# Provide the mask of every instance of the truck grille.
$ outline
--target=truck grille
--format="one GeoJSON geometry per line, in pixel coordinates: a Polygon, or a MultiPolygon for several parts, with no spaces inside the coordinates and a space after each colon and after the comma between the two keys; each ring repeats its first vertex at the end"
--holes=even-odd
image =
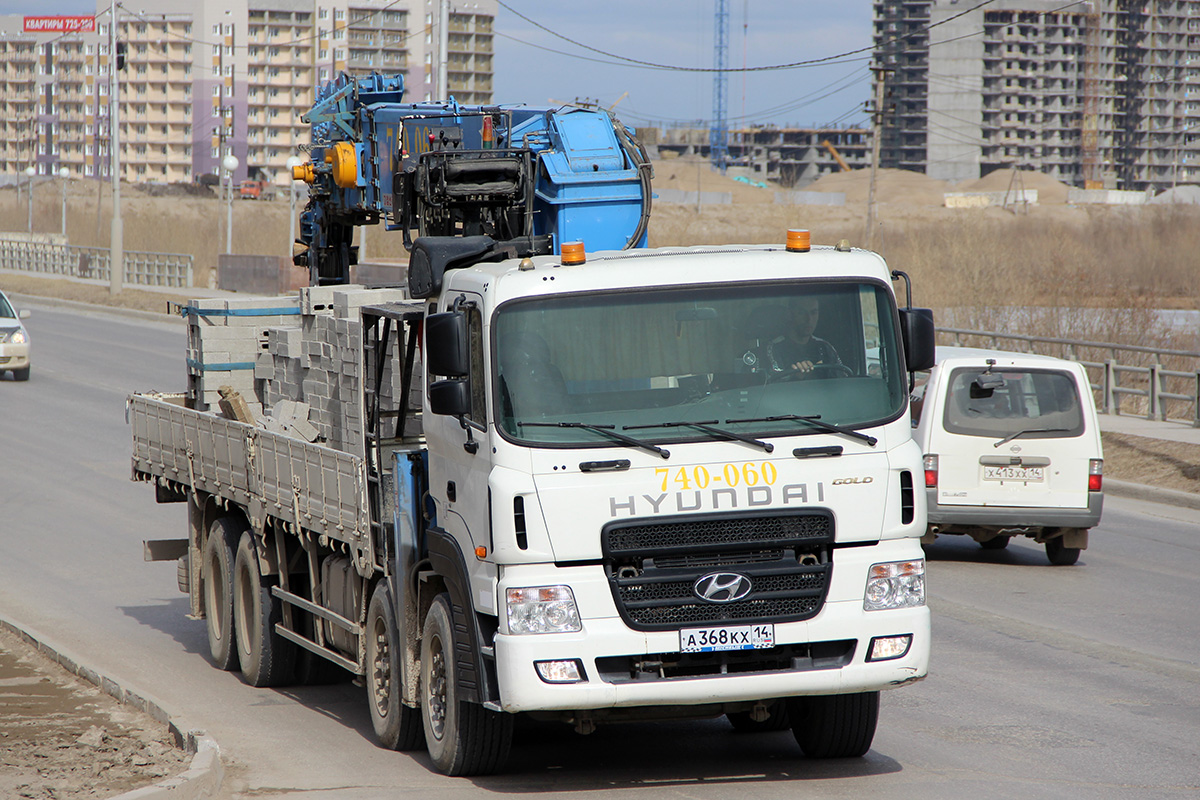
{"type": "Polygon", "coordinates": [[[605,565],[616,605],[626,623],[636,630],[665,630],[690,626],[799,621],[816,616],[825,600],[832,568],[829,549],[834,537],[834,520],[827,510],[746,515],[728,515],[628,521],[608,524],[601,534],[605,565]],[[694,589],[699,579],[713,573],[728,573],[749,579],[750,593],[729,603],[703,600],[694,589]]]}

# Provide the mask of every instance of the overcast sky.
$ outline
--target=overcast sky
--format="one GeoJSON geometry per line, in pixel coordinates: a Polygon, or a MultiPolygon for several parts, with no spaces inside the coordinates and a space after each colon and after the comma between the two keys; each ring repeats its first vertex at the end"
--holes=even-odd
{"type": "MultiPolygon", "coordinates": [[[[714,65],[715,0],[609,0],[585,3],[574,0],[503,0],[496,22],[496,73],[493,97],[497,103],[519,102],[542,105],[588,98],[616,108],[629,124],[709,124],[714,109],[713,74],[624,65],[614,56],[671,67],[710,68],[714,65]]],[[[871,45],[871,0],[729,0],[728,68],[763,67],[820,59],[871,45]]],[[[727,113],[732,128],[746,122],[797,126],[865,124],[864,102],[870,98],[870,80],[865,53],[826,66],[728,74],[727,113]]],[[[1,14],[87,14],[95,11],[95,0],[0,0],[1,14]]],[[[472,5],[469,1],[455,0],[455,7],[472,5]]]]}

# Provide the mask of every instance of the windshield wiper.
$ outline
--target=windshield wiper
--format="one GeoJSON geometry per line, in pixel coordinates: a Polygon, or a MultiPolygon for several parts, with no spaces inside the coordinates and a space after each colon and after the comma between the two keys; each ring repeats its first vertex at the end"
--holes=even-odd
{"type": "Polygon", "coordinates": [[[738,441],[760,447],[767,453],[773,452],[775,445],[751,437],[713,427],[719,420],[709,420],[692,422],[688,421],[668,422],[628,426],[623,426],[624,430],[655,428],[688,427],[697,429],[719,438],[738,441]]]}
{"type": "Polygon", "coordinates": [[[1043,433],[1060,432],[1067,433],[1072,429],[1060,428],[1048,428],[1046,429],[1027,429],[1014,432],[994,443],[993,447],[997,448],[1014,439],[1025,434],[1036,433],[1043,433]]]}
{"type": "Polygon", "coordinates": [[[807,423],[813,426],[832,433],[837,433],[861,440],[873,448],[877,443],[877,438],[847,427],[821,421],[820,415],[809,415],[805,416],[789,414],[757,418],[739,419],[726,419],[725,424],[785,421],[795,421],[807,423]]]}
{"type": "Polygon", "coordinates": [[[572,421],[563,421],[561,422],[517,422],[517,426],[557,427],[562,428],[577,428],[586,430],[610,437],[627,445],[653,452],[665,459],[670,457],[669,451],[656,445],[633,438],[617,432],[614,425],[596,425],[572,421]]]}

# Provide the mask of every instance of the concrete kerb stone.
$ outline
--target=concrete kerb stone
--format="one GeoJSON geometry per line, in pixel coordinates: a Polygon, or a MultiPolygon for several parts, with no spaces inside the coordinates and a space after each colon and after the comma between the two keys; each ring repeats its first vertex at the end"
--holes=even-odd
{"type": "Polygon", "coordinates": [[[158,702],[129,688],[110,676],[105,676],[82,664],[78,658],[60,647],[0,616],[0,628],[18,636],[27,644],[58,664],[68,672],[96,686],[119,702],[142,711],[160,723],[166,724],[178,747],[193,756],[188,769],[178,775],[163,779],[153,784],[115,796],[112,800],[202,800],[216,796],[224,779],[224,769],[218,744],[206,732],[192,727],[182,718],[171,714],[158,702]]]}
{"type": "Polygon", "coordinates": [[[1139,500],[1200,510],[1200,494],[1168,489],[1108,478],[1104,478],[1105,493],[1139,500]]]}
{"type": "MultiPolygon", "coordinates": [[[[8,297],[20,304],[26,304],[30,303],[50,307],[56,307],[92,313],[116,315],[145,321],[160,322],[177,322],[182,323],[182,317],[165,313],[156,313],[119,307],[94,304],[40,295],[31,295],[8,292],[8,297]]],[[[167,301],[163,300],[165,310],[167,301]]]]}

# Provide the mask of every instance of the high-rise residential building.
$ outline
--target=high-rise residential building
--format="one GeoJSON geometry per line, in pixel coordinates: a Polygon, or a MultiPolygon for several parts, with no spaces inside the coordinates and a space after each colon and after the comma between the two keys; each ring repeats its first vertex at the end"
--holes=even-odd
{"type": "MultiPolygon", "coordinates": [[[[237,178],[260,175],[273,180],[285,176],[285,161],[309,141],[309,128],[300,119],[313,103],[316,87],[342,73],[403,73],[408,101],[433,101],[439,62],[437,27],[439,0],[160,0],[144,11],[117,5],[116,31],[123,68],[118,71],[121,178],[133,182],[181,182],[216,173],[225,154],[238,158],[237,178]]],[[[24,16],[0,16],[0,175],[20,175],[31,165],[40,174],[54,174],[65,168],[78,177],[109,178],[110,2],[98,0],[94,23],[77,32],[27,32],[24,16]]],[[[451,3],[446,59],[449,93],[462,104],[491,103],[495,0],[451,3]]]]}
{"type": "Polygon", "coordinates": [[[1068,4],[1052,0],[1002,0],[975,6],[951,0],[877,0],[874,5],[876,45],[886,91],[880,141],[882,165],[920,171],[944,180],[966,180],[1006,167],[1039,170],[1072,185],[1144,190],[1200,181],[1200,0],[1105,0],[1068,4]]]}

